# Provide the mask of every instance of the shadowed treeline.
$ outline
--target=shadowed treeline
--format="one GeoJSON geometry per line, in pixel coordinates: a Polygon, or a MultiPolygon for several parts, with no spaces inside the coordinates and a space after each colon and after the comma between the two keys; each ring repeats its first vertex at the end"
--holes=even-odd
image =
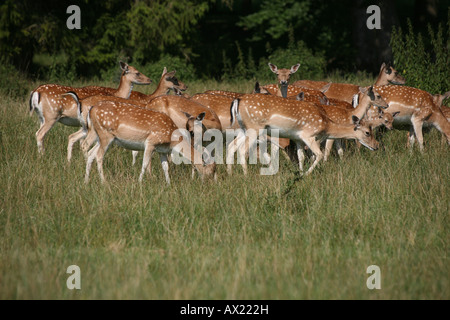
{"type": "MultiPolygon", "coordinates": [[[[106,76],[120,58],[141,65],[155,64],[162,61],[186,69],[196,78],[248,77],[245,69],[256,70],[249,76],[256,76],[260,66],[266,65],[268,57],[282,56],[288,48],[303,63],[311,59],[320,58],[319,68],[327,72],[337,69],[348,72],[359,70],[375,72],[382,61],[393,59],[389,41],[393,25],[405,27],[408,17],[417,31],[426,30],[428,23],[435,25],[446,20],[448,2],[436,0],[397,1],[385,0],[372,1],[358,0],[300,0],[210,0],[136,1],[126,0],[88,1],[56,1],[7,0],[0,5],[0,52],[2,59],[11,63],[18,69],[34,77],[47,78],[52,75],[70,74],[74,77],[106,76]],[[369,30],[365,27],[368,16],[366,12],[367,6],[377,4],[381,9],[381,30],[369,30]],[[81,10],[81,30],[70,30],[65,26],[70,14],[66,13],[67,6],[77,4],[81,10]],[[233,70],[238,64],[242,70],[234,74],[233,70]]],[[[291,63],[278,58],[280,64],[291,63]]]]}

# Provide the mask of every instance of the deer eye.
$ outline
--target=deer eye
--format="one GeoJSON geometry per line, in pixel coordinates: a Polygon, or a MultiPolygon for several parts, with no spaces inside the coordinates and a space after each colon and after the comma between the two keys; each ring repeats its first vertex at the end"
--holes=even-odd
{"type": "Polygon", "coordinates": [[[370,132],[366,131],[365,134],[368,138],[370,136],[370,132]]]}

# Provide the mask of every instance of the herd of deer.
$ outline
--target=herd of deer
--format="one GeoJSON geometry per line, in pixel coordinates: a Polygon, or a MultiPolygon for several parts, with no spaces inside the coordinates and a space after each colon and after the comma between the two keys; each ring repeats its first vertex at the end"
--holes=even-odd
{"type": "Polygon", "coordinates": [[[246,157],[250,148],[258,141],[271,138],[271,132],[277,132],[280,139],[271,143],[277,154],[280,148],[285,149],[293,142],[296,147],[300,170],[303,174],[306,147],[312,152],[314,161],[306,174],[310,174],[320,161],[328,159],[335,139],[339,156],[343,155],[341,139],[356,140],[370,150],[378,150],[379,144],[372,131],[379,126],[409,130],[408,146],[412,148],[416,140],[423,152],[423,127],[432,126],[440,130],[450,145],[450,108],[443,105],[443,101],[450,96],[450,92],[436,95],[411,87],[403,86],[406,80],[389,64],[383,64],[376,82],[372,87],[361,87],[357,85],[304,80],[289,84],[290,76],[299,70],[300,63],[289,69],[278,69],[274,64],[269,64],[270,69],[278,76],[278,84],[261,86],[257,82],[254,92],[249,94],[215,90],[197,94],[191,97],[183,93],[188,87],[175,77],[175,71],[169,73],[165,68],[154,94],[146,95],[132,90],[135,84],[149,85],[152,81],[133,67],[121,62],[122,75],[118,89],[95,86],[78,88],[52,84],[41,85],[30,94],[30,114],[37,112],[41,125],[36,134],[39,153],[44,154],[43,139],[48,132],[57,122],[82,128],[69,137],[67,158],[70,163],[74,143],[83,139],[81,146],[87,160],[85,179],[88,183],[92,162],[96,159],[101,181],[105,181],[103,170],[103,159],[108,148],[113,143],[133,151],[133,165],[138,151],[144,151],[143,163],[139,181],[143,179],[146,172],[151,173],[151,160],[153,152],[158,152],[167,183],[170,183],[168,156],[175,147],[180,152],[188,150],[184,156],[193,164],[202,177],[215,177],[216,163],[203,160],[204,156],[194,145],[186,142],[176,129],[186,129],[191,133],[197,123],[204,129],[215,129],[224,132],[233,128],[241,133],[227,147],[228,174],[231,174],[231,164],[237,149],[245,173],[247,173],[246,157]],[[268,136],[248,136],[243,133],[251,129],[257,132],[266,132],[268,136]],[[326,140],[325,152],[321,152],[321,140],[326,140]],[[171,89],[176,95],[168,95],[171,89]]]}

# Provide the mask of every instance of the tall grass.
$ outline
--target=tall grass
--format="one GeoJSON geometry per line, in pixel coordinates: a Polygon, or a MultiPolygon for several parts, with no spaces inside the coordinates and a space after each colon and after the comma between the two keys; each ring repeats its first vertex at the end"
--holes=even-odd
{"type": "MultiPolygon", "coordinates": [[[[28,117],[27,96],[15,97],[3,94],[0,100],[0,299],[450,299],[449,239],[450,147],[441,144],[440,135],[433,131],[426,138],[426,153],[408,152],[404,132],[387,132],[382,139],[386,149],[372,152],[351,147],[342,161],[333,158],[308,177],[300,179],[294,166],[281,158],[279,174],[270,178],[258,175],[258,166],[250,168],[250,173],[246,178],[237,167],[233,176],[227,176],[224,166],[218,166],[219,179],[216,183],[191,180],[189,166],[171,166],[172,186],[166,186],[157,155],[153,160],[153,177],[138,184],[139,166],[131,167],[131,153],[113,146],[105,158],[106,185],[101,184],[94,167],[90,185],[83,184],[85,162],[77,147],[71,166],[65,162],[67,138],[75,129],[56,125],[46,138],[46,155],[38,156],[34,133],[38,128],[37,116],[28,117]],[[371,291],[366,288],[366,268],[377,264],[381,269],[382,290],[371,291]],[[68,290],[66,268],[77,264],[81,270],[81,290],[68,290]]],[[[227,84],[209,83],[191,83],[190,94],[214,88],[245,92],[251,90],[253,83],[227,84]]]]}

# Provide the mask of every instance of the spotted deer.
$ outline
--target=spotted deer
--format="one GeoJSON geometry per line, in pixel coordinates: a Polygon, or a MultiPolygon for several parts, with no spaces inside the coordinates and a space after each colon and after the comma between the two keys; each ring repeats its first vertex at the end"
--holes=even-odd
{"type": "Polygon", "coordinates": [[[416,88],[403,86],[391,86],[377,86],[373,88],[378,92],[389,105],[389,108],[385,111],[392,114],[399,111],[399,113],[394,122],[394,128],[402,130],[406,127],[411,129],[412,134],[418,142],[421,153],[424,151],[423,130],[424,123],[428,123],[438,129],[446,138],[449,145],[450,143],[450,124],[442,112],[441,108],[435,103],[432,95],[425,91],[416,88]]]}
{"type": "Polygon", "coordinates": [[[218,90],[209,90],[204,92],[206,94],[222,96],[225,96],[231,98],[236,99],[245,94],[246,93],[240,93],[228,91],[218,90]]]}
{"type": "MultiPolygon", "coordinates": [[[[450,122],[450,108],[444,105],[444,101],[450,97],[450,91],[442,95],[440,94],[433,95],[433,100],[436,106],[437,106],[441,109],[442,113],[446,119],[450,122]]],[[[408,131],[408,138],[407,147],[412,148],[414,145],[416,140],[415,137],[413,128],[411,128],[409,133],[408,131]]],[[[430,130],[432,126],[427,122],[424,122],[424,132],[430,130]]],[[[443,135],[442,133],[443,140],[442,138],[443,141],[447,140],[444,133],[443,135]]]]}
{"type": "Polygon", "coordinates": [[[136,69],[121,61],[120,66],[122,70],[119,87],[117,89],[95,86],[91,86],[78,88],[53,84],[41,85],[31,93],[30,100],[30,115],[35,111],[39,117],[40,123],[40,129],[36,132],[36,136],[39,153],[43,154],[44,150],[43,141],[46,135],[56,123],[60,122],[65,125],[72,126],[80,126],[77,115],[77,109],[71,98],[62,95],[70,91],[74,92],[82,99],[96,95],[105,95],[129,98],[134,84],[148,85],[153,81],[142,74],[136,69]]]}
{"type": "Polygon", "coordinates": [[[140,108],[134,105],[109,101],[102,101],[89,111],[87,125],[92,127],[97,136],[97,144],[89,152],[86,167],[85,183],[88,183],[92,162],[96,159],[101,182],[105,182],[103,170],[103,160],[109,146],[113,143],[126,149],[144,151],[144,157],[139,182],[143,180],[146,171],[151,175],[151,159],[154,151],[159,153],[162,166],[167,184],[170,184],[168,155],[175,149],[190,161],[202,176],[209,178],[215,176],[215,163],[207,164],[203,163],[202,155],[177,132],[178,126],[165,114],[157,111],[140,108]]]}
{"type": "MultiPolygon", "coordinates": [[[[77,104],[81,102],[82,109],[82,113],[76,115],[82,128],[69,136],[67,159],[69,163],[71,161],[73,146],[74,144],[87,136],[86,120],[89,109],[101,101],[106,100],[120,102],[128,102],[140,107],[145,108],[148,102],[157,97],[168,94],[172,90],[178,90],[183,91],[187,89],[187,86],[182,82],[178,80],[175,76],[176,71],[167,72],[167,68],[164,68],[161,78],[155,91],[149,95],[145,95],[137,99],[127,99],[117,96],[94,95],[80,100],[80,97],[75,92],[71,91],[67,93],[72,96],[73,99],[71,109],[76,108],[77,104]]],[[[83,150],[86,156],[87,154],[87,148],[89,148],[92,143],[92,139],[90,144],[86,144],[83,150]]],[[[135,163],[136,157],[136,151],[133,154],[133,164],[135,163]]]]}
{"type": "MultiPolygon", "coordinates": [[[[320,106],[332,121],[339,124],[352,124],[353,120],[353,115],[360,119],[363,119],[365,124],[373,129],[375,125],[379,126],[384,119],[392,121],[387,123],[387,127],[392,126],[393,116],[389,114],[386,117],[382,109],[388,109],[388,105],[376,91],[375,92],[372,87],[368,89],[364,88],[360,88],[359,93],[360,97],[360,103],[355,109],[349,109],[331,105],[322,105],[320,106]]],[[[342,158],[343,154],[343,148],[340,139],[328,139],[326,145],[324,157],[324,161],[328,160],[331,150],[335,140],[337,147],[339,156],[342,158]]],[[[296,100],[302,101],[302,97],[300,94],[296,100]]]]}
{"type": "MultiPolygon", "coordinates": [[[[378,150],[378,143],[374,138],[371,128],[363,123],[357,116],[352,116],[352,124],[339,124],[332,121],[325,113],[322,108],[310,103],[291,100],[269,95],[254,94],[244,96],[234,101],[231,109],[232,123],[237,121],[243,130],[247,131],[251,129],[258,133],[265,128],[270,136],[273,130],[277,130],[280,137],[289,139],[296,144],[300,170],[303,174],[303,165],[304,157],[303,148],[305,144],[315,155],[315,161],[306,173],[306,176],[310,174],[323,158],[318,139],[356,139],[369,149],[378,150]]],[[[245,155],[245,142],[248,137],[242,136],[226,151],[228,156],[234,154],[236,146],[240,149],[240,156],[245,155]]],[[[256,143],[258,136],[253,136],[248,143],[250,148],[256,143]]],[[[242,161],[244,173],[247,173],[246,162],[242,161]]],[[[231,174],[231,164],[227,171],[231,174]]],[[[272,146],[276,151],[277,145],[272,146]]]]}
{"type": "Polygon", "coordinates": [[[275,65],[269,62],[268,64],[271,71],[277,75],[278,82],[277,89],[279,84],[280,88],[280,92],[282,97],[286,98],[287,96],[287,90],[291,75],[297,72],[300,66],[300,63],[293,66],[289,69],[280,69],[275,65]]]}
{"type": "Polygon", "coordinates": [[[162,112],[169,116],[179,128],[185,128],[186,124],[186,118],[185,113],[193,115],[205,112],[205,117],[202,122],[206,129],[214,129],[222,131],[221,123],[218,117],[214,111],[195,101],[178,96],[161,96],[154,99],[146,105],[146,109],[150,109],[162,112]]]}
{"type": "MultiPolygon", "coordinates": [[[[340,83],[332,83],[329,89],[326,93],[327,97],[345,101],[348,103],[352,103],[354,96],[358,94],[359,90],[359,85],[340,83]]],[[[393,67],[390,63],[383,63],[376,81],[374,86],[382,86],[391,84],[402,85],[406,83],[406,80],[393,67]]],[[[301,80],[294,83],[294,85],[314,89],[319,90],[325,86],[328,82],[321,81],[301,80]]]]}
{"type": "Polygon", "coordinates": [[[285,96],[282,95],[281,91],[278,86],[273,84],[270,85],[260,86],[258,82],[255,87],[254,93],[269,94],[274,95],[280,97],[290,98],[295,100],[297,96],[303,92],[305,101],[310,102],[321,104],[325,104],[329,101],[325,94],[322,91],[313,89],[303,88],[297,86],[289,85],[286,87],[285,96]]]}

